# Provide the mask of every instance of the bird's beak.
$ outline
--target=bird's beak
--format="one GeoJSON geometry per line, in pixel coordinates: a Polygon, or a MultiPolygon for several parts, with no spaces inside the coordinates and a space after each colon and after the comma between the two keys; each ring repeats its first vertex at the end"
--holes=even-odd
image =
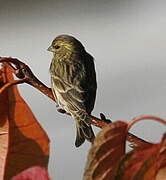
{"type": "Polygon", "coordinates": [[[54,52],[54,47],[53,49],[52,44],[47,50],[51,52],[54,52]]]}

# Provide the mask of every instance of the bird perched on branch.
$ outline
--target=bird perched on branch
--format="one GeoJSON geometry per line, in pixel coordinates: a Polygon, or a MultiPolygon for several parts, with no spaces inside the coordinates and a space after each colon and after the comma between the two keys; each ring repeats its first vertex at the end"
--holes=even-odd
{"type": "Polygon", "coordinates": [[[67,35],[60,35],[54,39],[51,45],[47,50],[53,52],[53,58],[50,66],[51,82],[52,90],[55,97],[57,98],[58,104],[60,106],[76,120],[76,135],[75,146],[78,147],[86,140],[93,142],[95,136],[92,129],[91,124],[90,116],[92,109],[93,111],[96,95],[97,84],[96,81],[96,76],[93,57],[88,53],[86,51],[84,47],[79,40],[71,36],[67,35]]]}

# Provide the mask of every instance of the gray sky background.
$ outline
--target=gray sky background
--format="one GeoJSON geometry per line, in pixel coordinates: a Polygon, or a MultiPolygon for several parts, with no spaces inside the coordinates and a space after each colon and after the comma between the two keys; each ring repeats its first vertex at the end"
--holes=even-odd
{"type": "MultiPolygon", "coordinates": [[[[84,45],[87,51],[91,53],[95,58],[98,84],[97,98],[93,114],[99,116],[100,111],[114,120],[123,120],[128,121],[136,116],[144,114],[151,114],[166,118],[166,81],[165,77],[166,71],[166,0],[130,0],[76,1],[72,0],[68,1],[60,0],[55,1],[47,0],[26,1],[18,0],[13,1],[5,0],[0,0],[0,38],[1,42],[0,49],[0,56],[9,56],[16,57],[25,62],[29,65],[36,76],[50,87],[49,65],[53,55],[46,50],[54,38],[61,33],[70,34],[78,38],[84,45]]],[[[71,180],[76,180],[81,179],[86,160],[87,153],[91,145],[87,143],[77,149],[74,147],[75,133],[75,127],[74,122],[70,117],[62,115],[56,111],[55,103],[36,90],[27,85],[20,85],[21,94],[23,95],[41,124],[46,131],[51,141],[51,150],[49,166],[49,171],[52,179],[71,180]]],[[[165,130],[163,126],[157,123],[149,121],[139,123],[133,127],[132,131],[138,135],[152,141],[158,141],[165,130]]]]}

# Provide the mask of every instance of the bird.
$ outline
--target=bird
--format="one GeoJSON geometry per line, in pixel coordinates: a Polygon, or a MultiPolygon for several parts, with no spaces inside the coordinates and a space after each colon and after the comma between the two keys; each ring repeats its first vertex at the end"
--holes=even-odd
{"type": "Polygon", "coordinates": [[[56,37],[52,42],[47,51],[53,52],[53,57],[50,66],[49,70],[51,78],[51,87],[54,97],[56,97],[58,105],[75,119],[76,125],[76,133],[75,146],[77,147],[81,146],[84,142],[86,140],[93,143],[95,136],[91,126],[91,120],[90,116],[95,104],[97,86],[95,66],[94,62],[94,58],[87,52],[82,44],[79,40],[74,37],[70,35],[63,34],[56,37]]]}

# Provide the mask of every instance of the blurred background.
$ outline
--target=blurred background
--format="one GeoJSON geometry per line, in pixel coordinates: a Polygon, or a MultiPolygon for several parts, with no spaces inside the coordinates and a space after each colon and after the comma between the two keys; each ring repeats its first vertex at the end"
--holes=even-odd
{"type": "MultiPolygon", "coordinates": [[[[116,120],[123,120],[128,121],[136,116],[144,114],[160,116],[166,119],[166,81],[165,77],[166,73],[166,0],[102,0],[86,1],[44,0],[30,0],[26,1],[18,0],[13,1],[7,0],[0,0],[0,56],[10,56],[18,58],[29,65],[36,76],[47,85],[50,86],[50,76],[48,71],[52,56],[53,55],[46,50],[56,36],[63,33],[72,35],[79,39],[84,45],[87,51],[92,54],[95,58],[98,86],[97,97],[93,115],[98,116],[101,111],[109,118],[116,120]]],[[[75,138],[75,125],[72,118],[61,114],[56,111],[56,104],[45,96],[35,89],[25,84],[19,86],[22,95],[30,106],[38,120],[46,131],[51,141],[51,146],[49,166],[49,172],[52,179],[71,180],[78,180],[82,178],[87,155],[91,144],[86,143],[79,148],[75,148],[74,144],[75,138]]],[[[154,142],[158,142],[166,128],[161,124],[151,121],[145,121],[134,125],[131,131],[137,135],[150,141],[154,142]]],[[[100,130],[95,128],[96,132],[100,130]]]]}

